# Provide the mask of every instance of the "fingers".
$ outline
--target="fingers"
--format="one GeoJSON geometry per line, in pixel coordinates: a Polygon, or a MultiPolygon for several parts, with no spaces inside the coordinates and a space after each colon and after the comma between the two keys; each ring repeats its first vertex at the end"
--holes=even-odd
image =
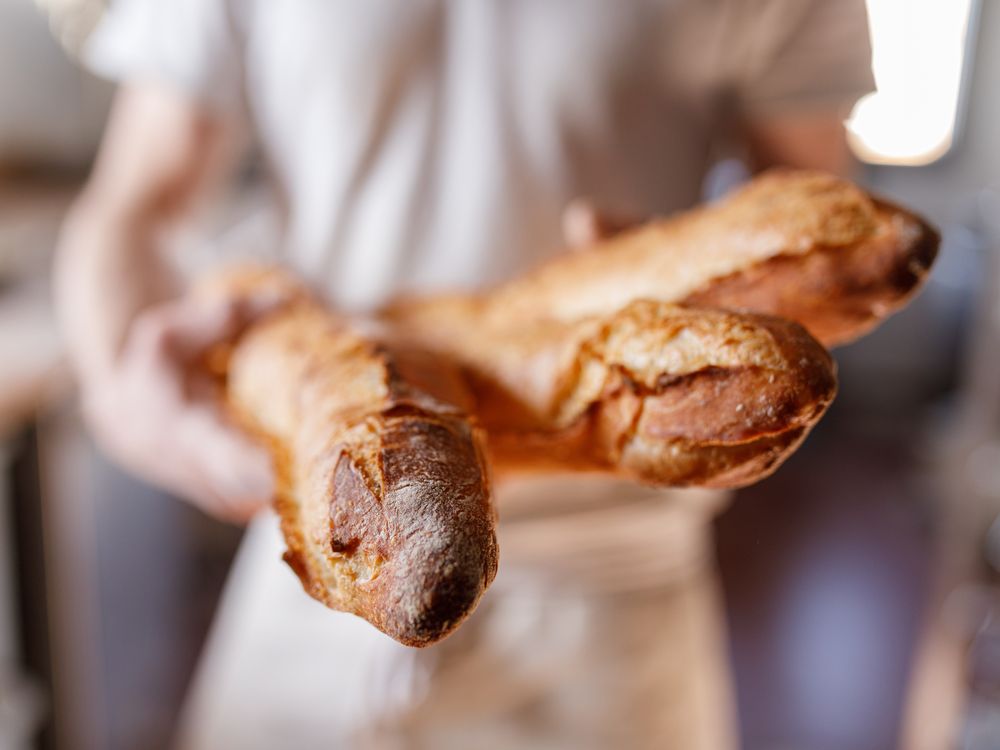
{"type": "Polygon", "coordinates": [[[224,420],[223,415],[208,407],[189,408],[179,420],[177,426],[177,440],[184,446],[189,464],[194,470],[192,486],[185,489],[204,510],[214,515],[231,521],[244,522],[274,499],[275,481],[270,458],[266,450],[224,420]]]}
{"type": "Polygon", "coordinates": [[[570,249],[584,249],[640,223],[636,219],[600,213],[588,199],[578,198],[569,203],[563,213],[562,226],[564,241],[570,249]]]}
{"type": "Polygon", "coordinates": [[[214,345],[233,339],[255,318],[269,310],[279,300],[246,298],[238,301],[188,298],[149,310],[134,322],[127,346],[112,373],[84,387],[85,413],[100,442],[115,459],[146,479],[188,499],[212,515],[232,521],[245,521],[274,498],[274,481],[268,452],[229,420],[209,374],[194,364],[214,345]]]}
{"type": "Polygon", "coordinates": [[[270,456],[264,448],[227,421],[221,408],[210,401],[176,401],[172,393],[159,393],[155,387],[144,389],[139,400],[128,395],[128,387],[122,387],[124,398],[115,399],[111,389],[99,394],[90,394],[84,401],[84,414],[94,436],[107,454],[130,471],[159,486],[192,502],[210,515],[234,522],[244,522],[274,499],[275,485],[270,456]]]}
{"type": "Polygon", "coordinates": [[[158,306],[138,316],[133,326],[130,343],[147,353],[158,357],[166,355],[184,361],[192,361],[213,346],[232,339],[251,323],[284,302],[278,295],[262,295],[254,297],[243,297],[231,299],[215,298],[184,298],[158,306]]]}
{"type": "Polygon", "coordinates": [[[592,205],[584,199],[575,199],[565,208],[562,218],[562,228],[564,240],[567,246],[573,249],[579,249],[593,244],[600,239],[597,215],[592,205]]]}

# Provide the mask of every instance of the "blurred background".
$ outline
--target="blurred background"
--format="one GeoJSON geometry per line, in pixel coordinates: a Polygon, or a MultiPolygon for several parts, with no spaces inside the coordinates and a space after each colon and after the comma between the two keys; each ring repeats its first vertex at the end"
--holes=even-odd
{"type": "MultiPolygon", "coordinates": [[[[943,231],[942,252],[929,283],[916,302],[869,337],[837,352],[842,392],[828,417],[780,473],[740,494],[716,524],[716,551],[722,579],[741,741],[746,748],[1000,748],[1000,261],[1000,2],[988,0],[868,0],[877,92],[860,101],[845,125],[866,186],[925,215],[943,231]]],[[[88,172],[111,100],[112,87],[83,71],[70,56],[102,9],[98,2],[0,0],[0,672],[0,748],[155,748],[168,746],[241,533],[124,476],[101,459],[79,422],[49,303],[49,265],[61,217],[88,172]]],[[[714,173],[718,182],[740,169],[727,162],[714,173]]],[[[240,211],[238,196],[225,210],[240,211]]]]}

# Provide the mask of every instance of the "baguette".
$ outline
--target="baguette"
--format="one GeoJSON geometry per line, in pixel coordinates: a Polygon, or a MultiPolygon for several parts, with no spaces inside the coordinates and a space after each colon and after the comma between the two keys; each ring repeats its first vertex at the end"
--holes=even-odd
{"type": "MultiPolygon", "coordinates": [[[[810,172],[774,171],[756,179],[720,203],[627,231],[579,253],[567,254],[484,295],[467,298],[470,313],[478,320],[491,320],[500,325],[550,318],[566,321],[611,314],[637,299],[651,299],[696,306],[751,310],[796,320],[828,347],[855,340],[908,301],[926,277],[939,246],[939,235],[919,217],[881,200],[874,199],[850,183],[825,174],[810,172]]],[[[418,307],[425,302],[417,300],[409,304],[418,307]]]]}
{"type": "Polygon", "coordinates": [[[926,276],[937,250],[938,236],[924,221],[831,176],[777,171],[757,180],[723,203],[633,230],[580,253],[560,258],[487,294],[442,296],[398,302],[381,312],[377,336],[326,310],[289,277],[269,270],[232,275],[220,287],[227,295],[269,291],[287,300],[216,357],[233,411],[271,445],[281,485],[277,505],[289,550],[286,557],[310,594],[334,608],[354,612],[403,643],[422,646],[445,636],[471,611],[496,572],[497,552],[483,425],[492,462],[502,470],[549,469],[604,472],[661,485],[743,486],[770,474],[801,442],[832,401],[836,388],[834,363],[821,344],[841,344],[864,333],[906,302],[926,276]]]}
{"type": "Polygon", "coordinates": [[[490,484],[481,431],[461,407],[467,400],[463,383],[447,365],[412,351],[392,349],[317,303],[291,278],[275,271],[246,270],[213,279],[202,293],[236,295],[267,292],[285,297],[277,308],[250,326],[227,352],[216,353],[215,369],[224,371],[226,399],[241,422],[270,445],[279,485],[276,507],[288,548],[285,557],[309,594],[330,607],[359,615],[393,638],[410,646],[425,646],[447,635],[471,612],[496,573],[498,556],[490,484]]]}
{"type": "Polygon", "coordinates": [[[516,327],[468,324],[472,312],[462,300],[450,299],[392,321],[398,335],[463,367],[476,400],[475,413],[488,434],[492,461],[497,470],[555,469],[609,473],[657,485],[731,487],[749,484],[772,472],[798,445],[831,403],[836,387],[833,361],[824,348],[796,323],[768,316],[684,308],[656,301],[637,300],[610,316],[570,322],[539,320],[516,327]]]}

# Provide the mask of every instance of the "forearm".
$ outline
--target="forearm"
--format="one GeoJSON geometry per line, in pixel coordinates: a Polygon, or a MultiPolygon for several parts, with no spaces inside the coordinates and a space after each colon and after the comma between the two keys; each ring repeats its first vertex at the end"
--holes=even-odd
{"type": "Polygon", "coordinates": [[[84,381],[89,382],[106,374],[113,365],[125,340],[131,321],[143,310],[172,296],[175,285],[168,264],[164,262],[161,244],[163,224],[153,213],[140,211],[133,207],[114,207],[86,191],[71,210],[62,231],[56,259],[56,306],[71,361],[84,381]]]}
{"type": "Polygon", "coordinates": [[[848,147],[842,118],[839,113],[823,111],[814,113],[790,114],[777,117],[759,118],[748,123],[746,127],[746,136],[752,169],[757,172],[774,167],[786,167],[798,169],[815,169],[842,176],[850,175],[857,165],[848,147]]]}
{"type": "Polygon", "coordinates": [[[167,231],[188,214],[195,196],[223,169],[230,155],[224,146],[235,139],[223,137],[225,123],[177,91],[152,84],[124,87],[117,97],[94,172],[63,227],[56,263],[56,303],[72,361],[87,383],[104,377],[117,359],[133,319],[145,309],[174,295],[174,284],[165,251],[167,231]]]}

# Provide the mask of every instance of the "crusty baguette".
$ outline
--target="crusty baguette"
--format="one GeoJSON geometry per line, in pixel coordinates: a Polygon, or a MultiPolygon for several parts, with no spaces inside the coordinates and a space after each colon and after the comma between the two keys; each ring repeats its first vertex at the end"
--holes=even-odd
{"type": "Polygon", "coordinates": [[[470,613],[495,575],[498,556],[490,486],[481,433],[460,407],[467,395],[447,363],[406,351],[395,352],[328,311],[286,275],[272,271],[245,270],[214,278],[200,292],[233,295],[268,292],[286,296],[282,304],[244,332],[224,359],[226,396],[238,417],[270,445],[280,485],[277,506],[288,550],[285,556],[309,594],[333,608],[357,614],[403,644],[423,647],[447,635],[470,613]]]}
{"type": "Polygon", "coordinates": [[[699,306],[752,310],[797,320],[827,346],[845,343],[861,335],[904,304],[919,287],[936,255],[940,237],[923,220],[886,202],[873,199],[854,185],[826,174],[810,172],[775,171],[758,178],[720,203],[627,231],[582,252],[564,255],[490,292],[467,300],[478,318],[506,325],[548,318],[571,321],[590,316],[611,314],[635,299],[652,299],[699,306]]]}
{"type": "Polygon", "coordinates": [[[763,477],[791,453],[824,412],[835,394],[834,364],[822,346],[797,324],[766,315],[722,312],[707,307],[741,308],[793,318],[828,345],[851,340],[906,302],[924,278],[937,250],[938,235],[921,220],[832,177],[813,173],[777,172],[763,177],[719,205],[649,225],[546,265],[485,295],[457,295],[402,302],[385,311],[378,342],[309,298],[293,279],[271,272],[245,275],[226,292],[275,290],[292,300],[247,331],[224,360],[228,396],[236,412],[272,445],[281,482],[278,506],[289,547],[287,558],[310,593],[330,606],[359,614],[402,642],[420,646],[442,637],[470,612],[495,573],[497,554],[482,436],[467,414],[473,411],[488,431],[491,456],[500,468],[551,468],[609,472],[663,485],[742,486],[763,477]]]}
{"type": "Polygon", "coordinates": [[[869,332],[884,319],[904,306],[921,287],[936,256],[940,241],[938,233],[918,216],[882,200],[873,199],[871,203],[876,219],[876,229],[866,240],[840,245],[821,245],[806,253],[783,253],[724,277],[716,278],[685,298],[685,304],[713,307],[740,308],[769,313],[798,321],[827,346],[846,344],[869,332]]]}
{"type": "Polygon", "coordinates": [[[478,320],[465,301],[453,298],[392,320],[398,336],[463,365],[476,399],[476,414],[488,433],[492,459],[498,469],[551,469],[606,472],[660,485],[743,486],[772,472],[797,446],[832,401],[836,387],[833,362],[826,350],[798,324],[768,316],[684,308],[660,302],[636,300],[612,315],[571,322],[539,320],[512,327],[478,320]]]}

